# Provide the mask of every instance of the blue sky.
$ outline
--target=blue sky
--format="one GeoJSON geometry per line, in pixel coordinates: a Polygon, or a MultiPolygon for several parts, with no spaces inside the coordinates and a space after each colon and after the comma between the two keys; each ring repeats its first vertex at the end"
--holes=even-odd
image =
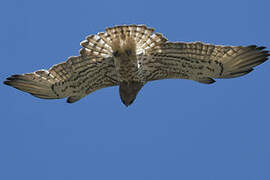
{"type": "MultiPolygon", "coordinates": [[[[181,179],[190,180],[265,180],[270,179],[270,121],[269,76],[270,62],[265,62],[248,75],[237,79],[219,80],[214,84],[206,85],[186,80],[165,80],[148,83],[142,90],[133,104],[127,108],[120,101],[117,87],[102,89],[91,94],[77,103],[68,104],[63,100],[42,100],[1,84],[0,157],[0,179],[7,180],[25,179],[30,180],[84,180],[88,179],[101,180],[115,179],[120,180],[177,180],[181,179]]],[[[2,25],[0,29],[1,72],[0,81],[11,75],[30,72],[40,69],[46,69],[70,56],[78,55],[81,41],[88,35],[103,31],[106,27],[121,24],[146,24],[154,28],[172,41],[199,41],[216,44],[231,45],[248,45],[255,44],[270,47],[270,13],[269,9],[270,1],[266,0],[246,1],[239,0],[213,1],[209,0],[199,1],[139,1],[101,1],[58,1],[52,0],[42,1],[10,0],[0,2],[0,16],[2,25]]]]}

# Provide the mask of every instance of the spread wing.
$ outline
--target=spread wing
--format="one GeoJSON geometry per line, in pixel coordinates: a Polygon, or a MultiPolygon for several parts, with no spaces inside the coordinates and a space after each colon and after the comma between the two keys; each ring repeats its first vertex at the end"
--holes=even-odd
{"type": "Polygon", "coordinates": [[[168,42],[163,44],[159,50],[151,52],[148,57],[147,55],[144,61],[142,61],[145,68],[147,81],[170,78],[174,78],[191,79],[203,83],[210,84],[214,82],[213,78],[233,78],[242,76],[252,71],[254,67],[264,62],[268,59],[269,53],[270,52],[262,50],[266,47],[248,46],[244,47],[240,46],[221,46],[206,44],[199,42],[188,43],[176,42],[177,43],[168,42]]]}
{"type": "Polygon", "coordinates": [[[19,75],[14,75],[8,78],[4,83],[18,89],[29,93],[37,97],[47,99],[55,99],[68,97],[67,102],[71,103],[76,101],[96,90],[110,86],[113,86],[118,84],[117,76],[116,76],[114,64],[111,57],[105,58],[100,58],[88,56],[78,56],[76,57],[71,57],[65,62],[55,65],[48,70],[39,70],[35,72],[19,75]]]}
{"type": "Polygon", "coordinates": [[[31,73],[19,75],[14,75],[8,78],[4,83],[18,89],[29,93],[37,97],[47,99],[56,99],[68,97],[67,102],[70,103],[77,101],[90,93],[99,89],[111,86],[119,85],[119,77],[118,77],[113,59],[113,51],[110,45],[112,40],[108,33],[100,33],[97,35],[88,36],[85,40],[81,42],[82,49],[80,51],[80,56],[71,57],[65,62],[55,65],[48,70],[41,70],[31,73]]]}

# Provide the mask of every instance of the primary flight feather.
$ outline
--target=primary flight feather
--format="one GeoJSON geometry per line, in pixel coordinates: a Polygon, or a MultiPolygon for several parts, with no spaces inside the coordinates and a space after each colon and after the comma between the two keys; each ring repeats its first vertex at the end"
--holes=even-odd
{"type": "Polygon", "coordinates": [[[48,70],[40,70],[30,73],[8,77],[5,84],[29,93],[37,97],[47,99],[52,99],[67,98],[67,103],[74,103],[90,93],[99,89],[111,86],[119,86],[119,91],[122,102],[127,106],[132,104],[141,88],[149,81],[156,80],[173,78],[178,79],[188,79],[207,84],[215,83],[214,79],[223,78],[233,78],[242,76],[252,71],[254,67],[264,62],[268,59],[269,53],[264,47],[259,47],[254,45],[248,46],[224,46],[207,44],[199,42],[193,42],[189,43],[181,42],[169,42],[165,37],[158,33],[154,33],[154,29],[141,25],[125,25],[108,28],[103,32],[89,36],[81,44],[82,48],[79,56],[69,57],[66,62],[55,65],[48,70]]]}

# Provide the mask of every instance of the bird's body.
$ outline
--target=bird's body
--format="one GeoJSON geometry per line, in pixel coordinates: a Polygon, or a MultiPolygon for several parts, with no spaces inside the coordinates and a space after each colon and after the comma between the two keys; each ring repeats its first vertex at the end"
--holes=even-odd
{"type": "Polygon", "coordinates": [[[31,94],[40,98],[51,99],[55,99],[68,97],[67,102],[71,103],[77,101],[92,92],[99,89],[111,86],[119,86],[120,97],[123,103],[127,106],[133,102],[141,88],[149,81],[172,78],[177,79],[190,79],[201,83],[210,84],[215,82],[214,78],[232,78],[244,75],[252,71],[254,67],[266,61],[269,55],[268,51],[263,51],[264,47],[250,46],[219,46],[196,42],[187,43],[181,42],[168,42],[166,38],[143,25],[130,25],[128,26],[118,26],[106,29],[106,32],[99,33],[96,35],[89,36],[81,44],[83,48],[80,51],[80,55],[68,58],[66,62],[58,64],[48,70],[41,70],[31,73],[20,75],[14,75],[8,78],[4,83],[31,94]]]}

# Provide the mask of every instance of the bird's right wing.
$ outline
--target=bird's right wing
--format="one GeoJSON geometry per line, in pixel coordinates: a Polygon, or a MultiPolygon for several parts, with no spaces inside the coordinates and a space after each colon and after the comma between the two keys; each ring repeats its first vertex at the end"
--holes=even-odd
{"type": "Polygon", "coordinates": [[[216,82],[211,78],[232,78],[244,75],[252,71],[254,67],[268,60],[269,52],[264,50],[264,47],[250,46],[242,47],[244,46],[223,46],[207,44],[199,42],[186,43],[178,42],[166,42],[158,49],[145,56],[145,60],[141,61],[146,70],[145,74],[147,74],[147,81],[162,79],[173,78],[191,79],[203,83],[210,84],[216,82]]]}

